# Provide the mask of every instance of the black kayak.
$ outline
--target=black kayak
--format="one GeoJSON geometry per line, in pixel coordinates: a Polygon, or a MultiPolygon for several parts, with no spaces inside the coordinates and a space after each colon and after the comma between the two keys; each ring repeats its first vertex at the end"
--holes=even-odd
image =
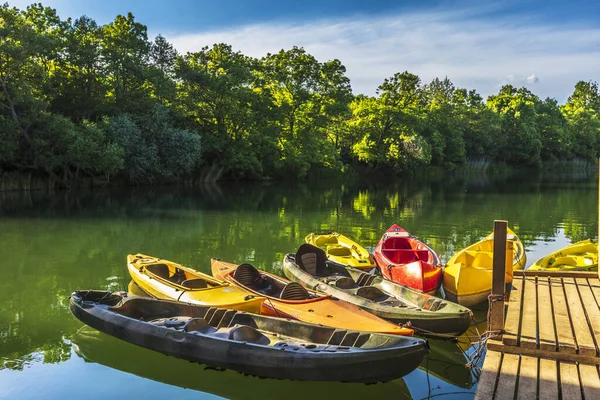
{"type": "Polygon", "coordinates": [[[373,314],[395,323],[405,324],[410,323],[416,334],[447,337],[459,336],[469,328],[472,320],[472,312],[467,308],[447,300],[426,294],[375,275],[330,261],[323,250],[309,244],[302,244],[295,254],[287,254],[283,261],[283,270],[286,277],[310,289],[322,292],[356,305],[373,314]]]}
{"type": "Polygon", "coordinates": [[[81,321],[94,328],[128,342],[172,356],[221,368],[229,369],[256,376],[283,379],[322,381],[379,382],[391,380],[405,375],[417,368],[428,350],[427,342],[418,338],[337,329],[290,320],[251,314],[239,311],[133,296],[120,292],[86,290],[73,292],[70,301],[70,310],[81,321]]]}

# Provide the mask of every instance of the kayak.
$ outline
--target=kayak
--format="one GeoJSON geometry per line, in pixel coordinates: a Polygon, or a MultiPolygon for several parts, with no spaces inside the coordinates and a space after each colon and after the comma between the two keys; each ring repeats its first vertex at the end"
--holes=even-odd
{"type": "MultiPolygon", "coordinates": [[[[96,363],[105,367],[137,376],[149,380],[183,388],[209,393],[224,399],[259,399],[263,393],[286,393],[286,400],[319,400],[331,400],[329,393],[334,392],[342,398],[370,397],[381,398],[392,397],[411,398],[410,393],[403,379],[396,379],[383,385],[350,384],[342,382],[326,382],[327,390],[315,390],[315,385],[300,381],[269,379],[255,379],[234,371],[208,367],[204,365],[169,356],[134,345],[84,325],[70,339],[75,354],[89,363],[96,363]],[[252,394],[249,396],[248,384],[252,386],[252,394]]],[[[435,368],[452,373],[456,366],[446,364],[452,361],[463,361],[459,359],[444,359],[438,363],[436,357],[429,360],[430,374],[435,368]]],[[[425,361],[418,367],[424,369],[425,361]]],[[[445,343],[446,341],[434,341],[445,343]]]]}
{"type": "Polygon", "coordinates": [[[530,270],[565,271],[596,271],[598,268],[598,245],[597,241],[588,239],[569,245],[538,260],[527,269],[530,270]]]}
{"type": "Polygon", "coordinates": [[[427,343],[421,339],[365,332],[342,330],[294,321],[257,315],[239,311],[127,295],[127,292],[89,291],[75,291],[70,297],[70,310],[76,317],[89,326],[128,342],[162,353],[191,361],[262,377],[300,380],[323,381],[379,382],[394,379],[405,375],[417,368],[427,351],[427,343]]]}
{"type": "Polygon", "coordinates": [[[229,263],[213,258],[211,262],[211,269],[214,277],[232,284],[247,291],[248,295],[267,298],[262,305],[261,314],[293,319],[337,328],[398,335],[413,336],[413,330],[395,325],[376,316],[364,310],[357,306],[325,294],[321,294],[312,290],[308,290],[298,283],[289,281],[264,271],[260,271],[249,264],[240,265],[229,263]]]}
{"type": "Polygon", "coordinates": [[[302,244],[295,254],[288,254],[284,257],[283,266],[284,274],[291,280],[299,283],[306,287],[322,292],[356,305],[373,314],[395,323],[405,324],[410,323],[417,333],[433,335],[439,334],[457,336],[465,332],[471,324],[472,314],[469,309],[454,303],[412,289],[357,269],[348,268],[328,260],[323,250],[309,244],[302,244]]]}
{"type": "Polygon", "coordinates": [[[260,313],[261,307],[264,297],[258,296],[248,297],[248,292],[224,282],[219,281],[211,276],[173,262],[142,254],[131,255],[127,256],[128,271],[132,279],[141,289],[152,297],[189,303],[217,307],[221,307],[256,313],[260,313]]]}
{"type": "Polygon", "coordinates": [[[376,267],[374,260],[370,253],[362,246],[343,235],[334,232],[329,234],[318,234],[312,233],[305,237],[305,242],[322,249],[326,252],[328,259],[345,266],[362,269],[370,270],[376,267]]]}
{"type": "Polygon", "coordinates": [[[383,235],[374,252],[374,256],[380,271],[384,278],[426,293],[435,294],[441,285],[442,277],[441,263],[437,254],[427,245],[399,226],[394,224],[383,235]]]}
{"type": "MultiPolygon", "coordinates": [[[[458,252],[451,257],[444,270],[444,289],[446,297],[450,300],[466,306],[471,306],[486,301],[491,292],[492,284],[493,258],[493,232],[480,241],[458,252]]],[[[523,244],[512,230],[507,229],[507,242],[506,265],[505,283],[512,283],[513,269],[522,269],[526,262],[526,257],[523,244]]]]}

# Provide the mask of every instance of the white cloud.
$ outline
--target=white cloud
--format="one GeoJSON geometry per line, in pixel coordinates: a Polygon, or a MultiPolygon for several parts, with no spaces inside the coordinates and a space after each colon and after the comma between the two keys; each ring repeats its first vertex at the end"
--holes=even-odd
{"type": "Polygon", "coordinates": [[[563,26],[531,26],[517,21],[477,19],[467,12],[429,12],[423,12],[382,17],[362,17],[316,21],[303,23],[279,22],[249,25],[208,32],[165,36],[182,52],[200,50],[203,46],[224,42],[250,56],[258,57],[297,45],[303,47],[321,61],[337,58],[345,65],[355,93],[374,94],[376,88],[386,77],[407,70],[420,76],[425,83],[436,77],[448,77],[457,86],[476,90],[484,96],[496,93],[498,86],[510,80],[514,84],[536,83],[535,94],[543,98],[549,96],[564,101],[571,93],[578,80],[600,80],[600,28],[586,28],[563,26]],[[537,79],[537,74],[544,76],[543,82],[537,79]],[[528,75],[534,69],[536,75],[528,75]]]}

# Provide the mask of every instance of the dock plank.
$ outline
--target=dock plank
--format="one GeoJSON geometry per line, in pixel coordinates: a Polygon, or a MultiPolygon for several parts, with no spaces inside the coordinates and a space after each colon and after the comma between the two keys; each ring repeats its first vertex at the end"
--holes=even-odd
{"type": "Polygon", "coordinates": [[[520,333],[520,346],[533,349],[537,348],[537,302],[536,277],[526,277],[524,283],[522,307],[522,319],[520,333]]]}
{"type": "Polygon", "coordinates": [[[600,309],[599,309],[587,279],[576,279],[576,283],[581,297],[583,306],[587,317],[587,321],[590,326],[596,348],[596,354],[598,354],[598,348],[600,341],[600,309]]]}
{"type": "Polygon", "coordinates": [[[495,399],[500,400],[513,400],[516,387],[517,376],[519,369],[520,356],[513,354],[504,354],[497,386],[495,399]]]}
{"type": "Polygon", "coordinates": [[[584,398],[587,400],[600,399],[600,379],[597,366],[588,365],[580,364],[579,369],[581,379],[581,383],[583,390],[584,394],[584,398]]]}
{"type": "Polygon", "coordinates": [[[521,356],[517,394],[517,400],[537,400],[538,373],[538,357],[521,356]]]}
{"type": "Polygon", "coordinates": [[[523,292],[523,277],[513,278],[512,287],[510,293],[508,304],[508,310],[504,328],[505,332],[503,335],[503,342],[505,345],[516,346],[519,332],[519,326],[521,314],[521,308],[523,292]]]}
{"type": "Polygon", "coordinates": [[[554,360],[540,359],[539,372],[539,399],[550,400],[558,400],[559,396],[558,385],[557,362],[554,360]]]}
{"type": "Polygon", "coordinates": [[[546,351],[557,351],[557,345],[555,327],[551,300],[549,279],[544,277],[538,277],[538,303],[539,345],[539,349],[546,351]]]}
{"type": "Polygon", "coordinates": [[[562,278],[566,277],[577,278],[591,278],[598,279],[598,273],[594,271],[595,272],[583,271],[554,271],[532,270],[516,270],[513,272],[513,276],[527,276],[550,277],[555,277],[562,278]]]}
{"type": "Polygon", "coordinates": [[[479,380],[475,400],[488,400],[492,399],[495,391],[496,382],[499,374],[502,360],[502,353],[488,350],[486,353],[479,380]]]}
{"type": "Polygon", "coordinates": [[[573,326],[577,343],[579,349],[578,353],[582,355],[591,356],[596,356],[596,349],[583,307],[575,281],[573,278],[563,278],[563,284],[565,289],[566,297],[570,314],[571,326],[573,326]]]}
{"type": "Polygon", "coordinates": [[[578,372],[577,365],[572,363],[562,362],[558,365],[560,365],[560,371],[561,393],[563,399],[576,400],[581,399],[581,389],[578,372]]]}
{"type": "Polygon", "coordinates": [[[556,328],[558,351],[570,354],[576,354],[576,349],[571,326],[571,322],[567,308],[566,299],[564,295],[562,280],[561,278],[550,278],[551,286],[552,303],[556,328]]]}

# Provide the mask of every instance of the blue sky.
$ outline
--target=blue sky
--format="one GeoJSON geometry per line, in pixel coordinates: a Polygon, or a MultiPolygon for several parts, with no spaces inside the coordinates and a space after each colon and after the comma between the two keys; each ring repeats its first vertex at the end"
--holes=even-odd
{"type": "MultiPolygon", "coordinates": [[[[541,97],[554,97],[564,103],[578,80],[600,80],[600,1],[513,0],[497,1],[444,0],[432,1],[396,1],[306,0],[302,1],[240,0],[205,1],[201,0],[48,0],[42,3],[55,8],[63,18],[87,15],[102,23],[110,22],[116,14],[132,11],[137,20],[147,25],[150,35],[162,34],[173,43],[180,52],[194,51],[217,42],[225,42],[246,54],[257,57],[296,45],[304,47],[321,61],[337,58],[346,66],[355,93],[374,94],[376,88],[386,77],[407,70],[420,76],[425,83],[436,77],[448,77],[458,86],[476,90],[484,96],[496,93],[501,84],[509,83],[519,86],[526,86],[541,97]]],[[[26,0],[9,0],[9,4],[22,8],[31,2],[26,0]]]]}

